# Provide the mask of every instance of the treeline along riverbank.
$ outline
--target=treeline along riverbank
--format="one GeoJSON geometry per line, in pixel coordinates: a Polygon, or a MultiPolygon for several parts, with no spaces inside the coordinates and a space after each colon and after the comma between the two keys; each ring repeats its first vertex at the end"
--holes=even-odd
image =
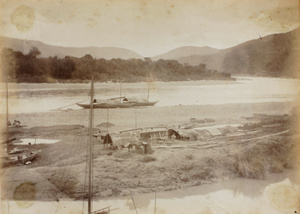
{"type": "Polygon", "coordinates": [[[209,79],[210,80],[228,80],[233,79],[229,73],[223,72],[219,72],[216,70],[207,69],[205,64],[201,64],[194,66],[186,64],[182,64],[175,60],[163,60],[153,61],[149,58],[141,59],[131,59],[125,60],[120,58],[107,60],[105,59],[95,59],[89,54],[79,58],[67,56],[63,58],[53,57],[43,58],[39,57],[41,53],[38,49],[33,47],[27,55],[21,52],[6,48],[2,50],[2,67],[3,81],[8,77],[8,82],[30,82],[35,83],[50,82],[84,82],[88,80],[93,76],[94,80],[102,82],[111,81],[115,82],[120,81],[129,82],[152,81],[174,81],[197,80],[209,79]]]}

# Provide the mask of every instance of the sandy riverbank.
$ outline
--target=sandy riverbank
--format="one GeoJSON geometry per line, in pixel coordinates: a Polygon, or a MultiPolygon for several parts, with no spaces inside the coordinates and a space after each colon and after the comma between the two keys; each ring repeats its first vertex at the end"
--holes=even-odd
{"type": "MultiPolygon", "coordinates": [[[[280,173],[286,168],[295,168],[297,147],[297,136],[291,134],[260,139],[247,144],[232,144],[232,142],[223,141],[223,146],[206,149],[185,148],[181,149],[154,149],[152,154],[144,155],[138,152],[132,154],[126,150],[115,151],[109,156],[110,151],[104,150],[100,144],[95,144],[94,185],[94,192],[95,198],[128,195],[130,190],[136,193],[154,192],[155,188],[159,191],[172,190],[230,179],[239,176],[241,172],[237,168],[239,158],[246,154],[252,155],[250,159],[256,160],[250,164],[259,164],[259,173],[249,174],[259,179],[268,179],[267,175],[269,170],[280,173]],[[268,152],[273,148],[277,149],[275,153],[268,152]],[[284,152],[284,157],[280,154],[284,152]]],[[[87,110],[10,115],[10,119],[17,119],[28,126],[21,129],[11,130],[11,136],[19,138],[37,138],[60,139],[60,142],[49,145],[36,145],[35,147],[43,150],[33,163],[27,166],[16,166],[9,168],[4,168],[1,173],[2,179],[2,198],[7,199],[13,199],[12,189],[22,183],[34,181],[38,192],[42,192],[37,200],[57,200],[58,194],[65,198],[80,199],[85,196],[83,183],[86,175],[86,166],[85,162],[87,133],[86,129],[88,114],[87,110]],[[36,180],[31,180],[32,175],[36,180]],[[24,177],[25,172],[28,176],[24,177]]],[[[192,118],[212,118],[218,123],[243,123],[246,116],[250,116],[254,113],[277,114],[284,114],[289,113],[293,106],[292,104],[278,103],[261,103],[257,104],[235,104],[204,106],[182,106],[127,109],[109,109],[109,122],[115,124],[109,131],[135,128],[135,113],[137,117],[137,127],[162,125],[167,126],[187,122],[192,118]]],[[[95,109],[95,124],[106,122],[107,110],[95,109]]]]}
{"type": "MultiPolygon", "coordinates": [[[[94,124],[96,125],[108,121],[116,126],[110,127],[110,131],[116,131],[124,129],[131,129],[137,127],[162,126],[168,126],[177,125],[181,123],[187,122],[192,118],[212,118],[218,123],[237,123],[245,121],[244,117],[252,116],[254,113],[277,114],[288,114],[296,104],[292,103],[278,103],[275,102],[271,103],[228,104],[218,105],[201,105],[187,106],[181,105],[177,106],[155,107],[143,107],[119,109],[95,109],[94,114],[94,124]]],[[[66,125],[74,125],[76,124],[86,126],[88,125],[88,110],[84,109],[79,110],[52,111],[39,113],[19,114],[9,115],[9,120],[20,120],[22,125],[26,125],[27,128],[41,126],[66,125]]]]}

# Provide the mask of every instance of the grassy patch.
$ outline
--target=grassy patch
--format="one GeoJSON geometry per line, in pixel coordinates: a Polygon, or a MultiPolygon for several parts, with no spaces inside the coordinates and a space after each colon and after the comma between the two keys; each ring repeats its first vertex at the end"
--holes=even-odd
{"type": "Polygon", "coordinates": [[[183,171],[189,171],[193,169],[194,168],[194,164],[183,164],[180,169],[183,171]]]}
{"type": "Polygon", "coordinates": [[[147,156],[149,155],[145,156],[139,160],[141,161],[139,162],[145,163],[152,162],[157,160],[155,157],[151,156],[147,156]]]}
{"type": "Polygon", "coordinates": [[[274,160],[271,164],[270,167],[269,171],[275,173],[279,173],[283,172],[284,167],[282,163],[279,161],[274,160]]]}
{"type": "Polygon", "coordinates": [[[117,158],[121,158],[126,159],[132,157],[134,154],[126,150],[127,151],[123,150],[120,150],[122,151],[118,151],[113,155],[117,158]]]}
{"type": "Polygon", "coordinates": [[[57,187],[60,191],[64,193],[73,199],[76,195],[77,191],[77,186],[79,182],[75,172],[68,167],[64,167],[62,168],[52,168],[51,170],[45,169],[41,169],[39,173],[43,174],[44,177],[50,182],[57,187]]]}
{"type": "Polygon", "coordinates": [[[209,180],[215,177],[215,175],[213,173],[213,169],[209,168],[204,169],[203,171],[195,173],[192,177],[193,179],[202,180],[209,180]]]}
{"type": "Polygon", "coordinates": [[[295,168],[298,162],[297,154],[297,143],[285,136],[275,137],[255,142],[252,146],[248,146],[237,152],[234,156],[235,159],[234,166],[236,173],[243,177],[262,179],[265,178],[266,172],[269,171],[275,173],[281,173],[286,168],[295,168]]]}
{"type": "Polygon", "coordinates": [[[248,148],[241,151],[235,155],[235,164],[234,162],[235,169],[239,176],[258,179],[264,179],[266,174],[265,165],[265,163],[262,151],[257,147],[251,147],[253,148],[248,148]]]}
{"type": "Polygon", "coordinates": [[[297,164],[297,141],[294,142],[294,140],[286,137],[276,137],[278,138],[271,139],[263,144],[262,149],[264,151],[265,157],[267,157],[268,162],[270,166],[270,171],[279,172],[283,170],[283,168],[295,168],[297,164]]]}

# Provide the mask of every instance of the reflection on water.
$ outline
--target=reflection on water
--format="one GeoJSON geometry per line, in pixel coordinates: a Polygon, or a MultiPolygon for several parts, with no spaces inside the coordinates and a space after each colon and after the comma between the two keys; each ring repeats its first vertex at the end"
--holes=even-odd
{"type": "MultiPolygon", "coordinates": [[[[283,102],[292,101],[298,98],[299,92],[299,80],[289,79],[267,78],[250,78],[246,79],[239,79],[236,81],[200,81],[178,82],[152,82],[150,85],[150,100],[158,100],[157,106],[192,105],[212,105],[217,104],[240,103],[278,102],[283,102]]],[[[9,84],[9,113],[44,112],[66,106],[66,108],[79,109],[74,103],[88,100],[90,84],[9,84]]],[[[148,95],[148,87],[146,83],[95,83],[95,98],[106,98],[117,97],[121,95],[142,97],[146,98],[148,95]]],[[[1,109],[5,109],[5,103],[3,98],[1,104],[1,109]]],[[[5,88],[2,84],[2,94],[4,96],[5,88]]]]}

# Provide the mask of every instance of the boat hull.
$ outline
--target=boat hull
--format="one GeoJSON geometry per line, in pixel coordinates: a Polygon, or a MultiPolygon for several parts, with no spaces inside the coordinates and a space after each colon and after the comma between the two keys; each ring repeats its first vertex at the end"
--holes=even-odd
{"type": "Polygon", "coordinates": [[[151,101],[147,102],[136,102],[135,101],[134,106],[153,106],[157,103],[159,102],[157,101],[149,102],[151,101]]]}
{"type": "MultiPolygon", "coordinates": [[[[128,108],[134,106],[134,104],[128,103],[124,103],[122,104],[93,104],[93,108],[128,108]]],[[[77,103],[77,105],[86,109],[89,109],[90,108],[90,104],[83,104],[77,103]]]]}
{"type": "Polygon", "coordinates": [[[41,151],[40,149],[39,151],[31,152],[25,156],[24,157],[24,158],[20,161],[24,164],[29,161],[33,160],[41,151]]]}
{"type": "Polygon", "coordinates": [[[26,151],[27,149],[28,148],[22,149],[16,148],[8,152],[9,155],[12,155],[21,153],[26,151]]]}
{"type": "MultiPolygon", "coordinates": [[[[128,108],[138,106],[154,106],[159,101],[150,101],[147,99],[131,97],[115,97],[117,98],[113,98],[106,100],[94,99],[93,106],[93,108],[128,108]]],[[[87,109],[90,108],[90,102],[85,102],[87,103],[77,103],[78,106],[82,107],[87,109]]]]}
{"type": "Polygon", "coordinates": [[[160,101],[149,101],[148,99],[136,97],[127,97],[123,96],[125,97],[117,97],[109,99],[111,100],[121,100],[122,103],[130,103],[134,105],[132,106],[153,106],[160,101]]]}

